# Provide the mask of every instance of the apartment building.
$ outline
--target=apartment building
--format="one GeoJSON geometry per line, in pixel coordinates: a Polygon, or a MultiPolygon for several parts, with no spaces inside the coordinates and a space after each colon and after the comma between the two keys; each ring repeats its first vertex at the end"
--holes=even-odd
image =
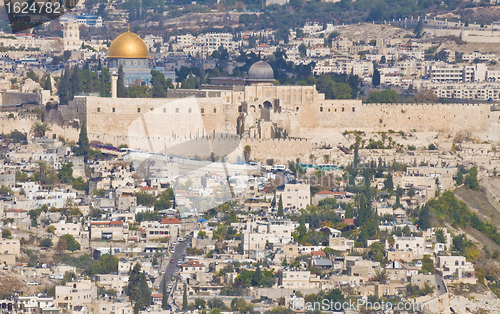
{"type": "Polygon", "coordinates": [[[293,238],[291,234],[295,229],[295,225],[288,219],[276,219],[268,221],[251,221],[247,223],[246,230],[243,230],[241,243],[245,254],[251,251],[258,250],[264,250],[267,243],[271,243],[277,245],[283,245],[292,242],[293,238]]]}
{"type": "Polygon", "coordinates": [[[129,232],[128,227],[128,223],[124,223],[123,221],[92,221],[90,227],[90,240],[105,240],[120,241],[127,240],[129,232]]]}
{"type": "Polygon", "coordinates": [[[486,64],[479,63],[474,65],[455,65],[444,63],[435,63],[426,66],[426,74],[432,82],[460,83],[475,82],[483,82],[486,78],[487,68],[486,64]]]}
{"type": "Polygon", "coordinates": [[[286,289],[319,289],[320,287],[321,281],[319,276],[311,274],[311,271],[297,270],[281,270],[278,276],[278,285],[286,289]]]}
{"type": "Polygon", "coordinates": [[[78,240],[80,238],[81,232],[82,227],[80,223],[66,223],[66,221],[62,220],[60,222],[51,224],[55,227],[54,234],[58,236],[63,236],[61,235],[69,234],[73,236],[74,238],[78,240]]]}
{"type": "Polygon", "coordinates": [[[170,239],[174,239],[178,237],[179,233],[182,223],[179,219],[175,218],[164,218],[159,222],[145,221],[141,222],[141,239],[144,239],[148,241],[156,239],[162,239],[166,238],[170,239]]]}
{"type": "Polygon", "coordinates": [[[286,209],[290,209],[294,210],[305,209],[307,205],[310,205],[310,185],[306,184],[285,184],[281,189],[276,191],[276,199],[278,200],[282,197],[283,207],[286,209]]]}
{"type": "Polygon", "coordinates": [[[50,308],[54,306],[53,302],[54,298],[46,296],[41,296],[43,295],[38,296],[32,295],[34,296],[18,296],[18,309],[24,313],[37,313],[35,314],[41,313],[43,309],[50,308]]]}
{"type": "Polygon", "coordinates": [[[413,252],[414,257],[418,258],[423,256],[425,252],[426,247],[425,246],[425,240],[423,237],[405,236],[401,237],[393,236],[395,240],[395,244],[391,247],[386,239],[385,246],[386,250],[402,251],[413,252]]]}
{"type": "Polygon", "coordinates": [[[77,306],[90,305],[97,297],[97,288],[95,284],[90,280],[78,280],[80,281],[66,283],[66,285],[62,286],[56,286],[55,291],[55,297],[54,304],[59,307],[68,310],[73,310],[77,306]]]}
{"type": "Polygon", "coordinates": [[[119,293],[124,293],[124,287],[128,284],[129,276],[127,275],[119,274],[121,275],[107,274],[98,274],[100,275],[96,275],[97,285],[101,287],[103,287],[108,290],[111,289],[115,290],[119,293]]]}
{"type": "Polygon", "coordinates": [[[20,244],[19,240],[15,239],[0,239],[0,254],[9,254],[20,255],[20,244]]]}
{"type": "Polygon", "coordinates": [[[437,264],[436,269],[440,272],[444,279],[454,279],[458,280],[467,279],[473,279],[475,282],[475,272],[474,267],[472,263],[466,261],[466,257],[462,256],[438,256],[437,264]]]}

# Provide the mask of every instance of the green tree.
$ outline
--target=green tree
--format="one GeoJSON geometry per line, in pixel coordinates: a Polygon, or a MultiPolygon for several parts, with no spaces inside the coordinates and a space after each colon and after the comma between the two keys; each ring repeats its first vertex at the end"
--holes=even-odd
{"type": "Polygon", "coordinates": [[[368,103],[395,103],[399,102],[399,98],[398,94],[394,91],[390,89],[388,89],[381,92],[375,92],[377,91],[370,93],[370,94],[367,100],[368,103]]]}
{"type": "Polygon", "coordinates": [[[168,308],[168,294],[167,289],[166,280],[164,280],[163,288],[162,303],[162,308],[163,310],[167,310],[168,308]]]}
{"type": "Polygon", "coordinates": [[[128,274],[129,276],[129,281],[127,286],[126,287],[125,291],[126,293],[129,297],[131,301],[135,301],[138,293],[139,284],[141,271],[141,267],[139,263],[136,263],[133,268],[129,270],[128,274]]]}
{"type": "Polygon", "coordinates": [[[65,249],[73,252],[77,250],[80,250],[80,245],[75,239],[73,236],[74,235],[66,234],[59,238],[59,241],[58,246],[61,245],[61,248],[59,249],[65,249]]]}
{"type": "Polygon", "coordinates": [[[354,211],[352,205],[348,203],[345,210],[345,218],[348,218],[349,219],[354,217],[354,211]]]}
{"type": "Polygon", "coordinates": [[[153,70],[151,70],[151,74],[152,78],[151,77],[152,87],[152,94],[151,94],[153,98],[163,98],[167,97],[167,94],[168,84],[162,72],[153,70]]]}
{"type": "Polygon", "coordinates": [[[378,87],[380,84],[380,71],[378,69],[374,69],[372,77],[372,84],[374,87],[378,87]]]}
{"type": "Polygon", "coordinates": [[[73,96],[77,95],[81,93],[83,89],[82,80],[79,67],[78,66],[74,66],[70,81],[71,83],[71,98],[72,100],[73,96]]]}
{"type": "Polygon", "coordinates": [[[111,78],[109,68],[102,68],[99,79],[99,87],[101,96],[109,97],[111,94],[111,78]]]}
{"type": "Polygon", "coordinates": [[[151,292],[148,286],[146,276],[144,272],[140,272],[140,277],[137,294],[135,301],[135,305],[134,310],[137,309],[137,311],[141,310],[145,307],[146,307],[150,306],[152,301],[151,292]]]}
{"type": "Polygon", "coordinates": [[[479,190],[479,185],[477,177],[478,173],[477,167],[473,166],[469,171],[469,172],[465,178],[465,181],[468,188],[472,190],[477,191],[479,190]]]}
{"type": "Polygon", "coordinates": [[[390,172],[387,176],[386,180],[384,180],[384,185],[386,190],[387,190],[391,193],[393,192],[394,188],[393,178],[391,173],[390,172]]]}
{"type": "Polygon", "coordinates": [[[298,48],[301,58],[304,58],[306,56],[307,48],[305,44],[303,43],[301,43],[298,48]]]}
{"type": "Polygon", "coordinates": [[[48,238],[44,238],[39,241],[40,246],[43,247],[52,247],[53,243],[51,238],[47,237],[48,238]]]}
{"type": "Polygon", "coordinates": [[[77,142],[78,147],[75,150],[75,155],[78,156],[83,156],[85,160],[88,158],[90,149],[90,145],[87,134],[87,130],[85,125],[83,125],[80,131],[78,143],[77,142]]]}
{"type": "Polygon", "coordinates": [[[117,97],[121,98],[125,98],[126,96],[125,90],[124,79],[123,67],[121,64],[118,71],[117,88],[117,97]]]}
{"type": "Polygon", "coordinates": [[[252,286],[259,286],[259,284],[262,279],[262,272],[260,267],[258,265],[257,268],[253,275],[252,280],[252,286]]]}
{"type": "Polygon", "coordinates": [[[84,89],[86,93],[93,93],[95,90],[94,82],[94,78],[93,77],[94,73],[91,69],[89,65],[87,63],[87,68],[85,72],[86,79],[85,83],[85,87],[84,89]]]}
{"type": "Polygon", "coordinates": [[[27,73],[27,78],[29,78],[33,80],[34,82],[38,82],[39,80],[39,79],[36,73],[31,70],[30,69],[27,73]]]}
{"type": "Polygon", "coordinates": [[[66,68],[63,75],[61,77],[59,84],[58,92],[60,99],[60,104],[63,105],[68,105],[68,104],[72,97],[71,98],[71,93],[70,72],[69,68],[66,68]]]}
{"type": "Polygon", "coordinates": [[[47,90],[52,91],[51,76],[49,75],[51,74],[47,75],[45,82],[44,89],[47,90]]]}
{"type": "Polygon", "coordinates": [[[430,213],[429,209],[427,205],[428,204],[424,205],[420,211],[418,223],[420,229],[422,230],[426,230],[431,227],[431,223],[430,218],[431,220],[430,213]]]}
{"type": "Polygon", "coordinates": [[[118,266],[119,260],[117,257],[110,254],[105,254],[100,257],[100,258],[98,263],[92,264],[89,271],[90,275],[102,274],[106,274],[118,272],[118,266]]]}
{"type": "Polygon", "coordinates": [[[59,177],[63,183],[71,183],[73,178],[73,171],[72,166],[73,166],[72,162],[67,162],[69,163],[64,163],[59,171],[59,177]]]}
{"type": "Polygon", "coordinates": [[[305,219],[304,215],[301,215],[300,220],[300,224],[297,230],[299,234],[299,239],[303,239],[307,233],[307,227],[305,225],[305,219]]]}
{"type": "Polygon", "coordinates": [[[436,241],[439,243],[446,243],[445,233],[443,229],[441,228],[440,228],[435,231],[436,239],[436,241]]]}
{"type": "Polygon", "coordinates": [[[11,231],[7,229],[3,228],[2,231],[2,238],[9,239],[13,238],[12,237],[11,231]]]}
{"type": "Polygon", "coordinates": [[[282,196],[281,194],[279,199],[278,206],[278,211],[277,216],[280,217],[284,217],[283,206],[282,196]]]}
{"type": "Polygon", "coordinates": [[[423,25],[423,18],[420,17],[418,22],[414,30],[414,35],[415,33],[416,38],[420,38],[422,37],[423,25]]]}
{"type": "Polygon", "coordinates": [[[187,293],[187,288],[185,283],[184,285],[183,298],[182,305],[182,309],[183,311],[187,310],[188,306],[187,293]]]}
{"type": "Polygon", "coordinates": [[[456,183],[457,185],[461,185],[463,182],[463,175],[461,171],[459,171],[457,172],[456,183]]]}
{"type": "Polygon", "coordinates": [[[39,138],[44,137],[46,132],[51,130],[47,123],[41,123],[37,121],[32,125],[31,132],[34,136],[39,138]]]}

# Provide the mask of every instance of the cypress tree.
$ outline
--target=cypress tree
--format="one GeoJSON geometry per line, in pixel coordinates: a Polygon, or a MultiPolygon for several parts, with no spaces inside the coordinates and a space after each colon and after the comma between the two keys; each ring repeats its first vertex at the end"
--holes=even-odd
{"type": "Polygon", "coordinates": [[[163,289],[162,304],[162,309],[167,310],[168,308],[168,296],[166,282],[164,279],[163,289]]]}
{"type": "Polygon", "coordinates": [[[424,205],[421,210],[420,212],[418,224],[420,228],[420,230],[426,230],[431,227],[430,217],[430,213],[427,205],[424,205]]]}
{"type": "Polygon", "coordinates": [[[299,238],[302,239],[304,238],[307,233],[307,227],[305,225],[305,219],[304,215],[301,215],[300,220],[300,224],[297,230],[299,234],[299,238]]]}
{"type": "Polygon", "coordinates": [[[147,280],[144,272],[141,272],[140,277],[137,294],[136,300],[136,307],[140,310],[145,307],[150,306],[152,301],[151,292],[147,284],[147,280]]]}
{"type": "Polygon", "coordinates": [[[44,87],[45,91],[46,90],[52,91],[51,78],[50,74],[48,75],[47,75],[44,87]]]}
{"type": "Polygon", "coordinates": [[[70,81],[69,82],[70,75],[69,68],[66,68],[63,75],[62,76],[60,81],[58,93],[60,97],[60,104],[64,105],[68,105],[69,101],[71,100],[70,81]]]}
{"type": "Polygon", "coordinates": [[[187,292],[186,284],[184,284],[183,300],[182,305],[182,309],[183,311],[187,310],[188,307],[187,292]]]}
{"type": "Polygon", "coordinates": [[[252,278],[252,285],[254,286],[258,286],[262,278],[262,272],[259,266],[257,266],[257,268],[252,278]]]}
{"type": "Polygon", "coordinates": [[[279,199],[278,206],[278,211],[277,215],[278,217],[282,217],[284,216],[283,207],[282,196],[281,194],[279,199]]]}
{"type": "Polygon", "coordinates": [[[117,97],[122,98],[126,97],[125,92],[124,78],[123,67],[121,64],[118,71],[117,88],[117,97]]]}
{"type": "Polygon", "coordinates": [[[94,87],[93,76],[93,72],[91,69],[89,64],[87,62],[86,76],[87,80],[86,81],[85,92],[89,93],[93,93],[95,91],[94,87]]]}
{"type": "Polygon", "coordinates": [[[88,157],[90,148],[90,145],[87,134],[86,126],[84,124],[81,129],[79,136],[78,146],[76,150],[75,151],[75,155],[78,156],[84,156],[85,161],[88,157]]]}
{"type": "Polygon", "coordinates": [[[380,73],[378,69],[374,69],[372,79],[372,84],[375,88],[376,87],[380,85],[380,73]]]}
{"type": "Polygon", "coordinates": [[[80,70],[78,66],[75,66],[72,73],[70,81],[71,83],[71,98],[72,100],[74,96],[80,94],[82,91],[82,81],[80,73],[80,70]]]}

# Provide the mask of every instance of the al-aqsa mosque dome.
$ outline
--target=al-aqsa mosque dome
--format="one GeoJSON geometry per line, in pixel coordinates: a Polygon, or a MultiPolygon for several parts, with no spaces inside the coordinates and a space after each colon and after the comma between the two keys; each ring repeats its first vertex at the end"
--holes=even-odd
{"type": "Polygon", "coordinates": [[[148,48],[144,41],[137,35],[129,31],[128,31],[116,37],[110,46],[109,51],[108,57],[111,58],[136,59],[145,59],[149,58],[148,48]]]}
{"type": "Polygon", "coordinates": [[[108,56],[109,67],[112,68],[115,73],[117,73],[120,66],[123,66],[124,84],[127,86],[136,83],[144,83],[149,84],[151,77],[151,71],[149,59],[149,53],[148,48],[144,41],[137,35],[129,31],[127,31],[114,39],[110,46],[108,56]]]}
{"type": "Polygon", "coordinates": [[[263,61],[261,61],[254,63],[249,69],[248,74],[248,78],[251,80],[274,80],[274,72],[272,68],[268,63],[263,61]]]}

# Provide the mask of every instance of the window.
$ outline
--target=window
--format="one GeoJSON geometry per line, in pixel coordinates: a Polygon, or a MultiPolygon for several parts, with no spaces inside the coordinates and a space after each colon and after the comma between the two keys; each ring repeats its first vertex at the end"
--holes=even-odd
{"type": "Polygon", "coordinates": [[[100,108],[98,106],[97,110],[98,114],[100,112],[100,108]]]}
{"type": "Polygon", "coordinates": [[[216,108],[215,109],[214,107],[213,112],[216,113],[216,108]]]}
{"type": "Polygon", "coordinates": [[[323,107],[320,107],[320,112],[323,112],[323,107]]]}
{"type": "Polygon", "coordinates": [[[113,106],[112,110],[113,114],[115,112],[115,108],[113,106]]]}
{"type": "Polygon", "coordinates": [[[166,108],[163,108],[163,113],[166,113],[166,108]]]}
{"type": "Polygon", "coordinates": [[[352,112],[355,112],[355,107],[352,107],[352,112]]]}
{"type": "Polygon", "coordinates": [[[141,111],[141,109],[139,108],[137,108],[137,112],[140,113],[141,111]]]}
{"type": "Polygon", "coordinates": [[[201,113],[204,114],[204,108],[201,108],[201,113]]]}
{"type": "Polygon", "coordinates": [[[345,110],[344,106],[342,109],[342,112],[346,111],[345,110]]]}
{"type": "Polygon", "coordinates": [[[179,108],[176,108],[175,111],[177,113],[179,113],[179,108]]]}
{"type": "Polygon", "coordinates": [[[154,111],[154,108],[150,108],[150,111],[154,111]]]}
{"type": "Polygon", "coordinates": [[[190,108],[188,108],[188,113],[192,113],[192,109],[190,108]]]}

